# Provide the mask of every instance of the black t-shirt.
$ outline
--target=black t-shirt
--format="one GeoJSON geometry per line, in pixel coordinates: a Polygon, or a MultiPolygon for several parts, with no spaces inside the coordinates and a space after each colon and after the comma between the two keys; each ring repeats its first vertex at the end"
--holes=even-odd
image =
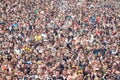
{"type": "Polygon", "coordinates": [[[57,80],[63,80],[63,77],[59,77],[57,78],[55,79],[57,80]]]}
{"type": "Polygon", "coordinates": [[[58,76],[60,77],[54,77],[53,80],[64,80],[62,76],[58,76]]]}

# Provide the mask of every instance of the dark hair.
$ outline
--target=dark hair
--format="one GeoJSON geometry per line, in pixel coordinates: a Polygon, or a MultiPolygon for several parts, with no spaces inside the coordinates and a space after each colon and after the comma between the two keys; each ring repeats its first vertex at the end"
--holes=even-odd
{"type": "Polygon", "coordinates": [[[36,80],[42,80],[38,78],[37,78],[36,80]]]}

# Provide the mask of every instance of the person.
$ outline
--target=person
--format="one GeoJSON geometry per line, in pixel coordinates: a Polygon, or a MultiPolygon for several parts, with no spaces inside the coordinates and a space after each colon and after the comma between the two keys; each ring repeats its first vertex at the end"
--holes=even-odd
{"type": "Polygon", "coordinates": [[[115,1],[111,0],[107,1],[108,0],[81,0],[66,0],[60,0],[62,1],[54,0],[14,0],[0,0],[0,58],[0,80],[15,80],[20,79],[20,80],[24,79],[29,80],[29,79],[34,80],[101,80],[99,79],[106,80],[104,79],[111,80],[119,80],[120,78],[120,40],[119,36],[120,32],[120,11],[119,13],[120,8],[119,3],[115,1]]]}

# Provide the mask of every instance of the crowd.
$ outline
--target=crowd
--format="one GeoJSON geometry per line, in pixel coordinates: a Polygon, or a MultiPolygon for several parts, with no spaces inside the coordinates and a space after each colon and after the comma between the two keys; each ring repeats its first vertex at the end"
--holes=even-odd
{"type": "Polygon", "coordinates": [[[119,2],[115,2],[115,0],[0,0],[0,80],[120,80],[120,6],[119,2]]]}

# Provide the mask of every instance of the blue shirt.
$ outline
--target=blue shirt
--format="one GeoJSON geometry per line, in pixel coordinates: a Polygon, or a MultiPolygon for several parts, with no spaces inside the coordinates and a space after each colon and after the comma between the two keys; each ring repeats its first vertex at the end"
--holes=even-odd
{"type": "Polygon", "coordinates": [[[17,22],[12,25],[14,27],[18,27],[18,22],[17,22]]]}

